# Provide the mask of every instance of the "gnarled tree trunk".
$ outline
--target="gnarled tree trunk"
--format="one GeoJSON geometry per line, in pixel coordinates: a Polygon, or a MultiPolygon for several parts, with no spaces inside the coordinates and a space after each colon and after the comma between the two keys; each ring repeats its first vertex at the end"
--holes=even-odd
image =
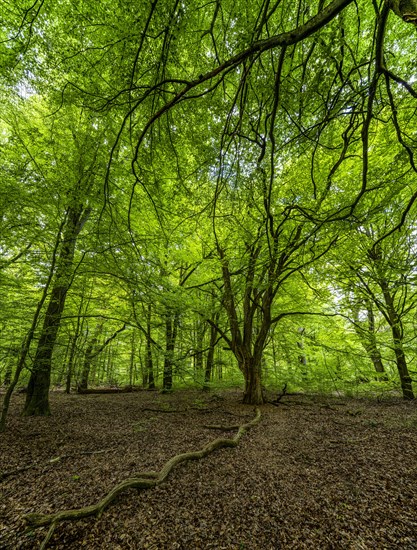
{"type": "Polygon", "coordinates": [[[243,362],[239,364],[239,368],[243,372],[245,380],[245,387],[243,399],[243,403],[247,404],[256,405],[264,404],[265,400],[262,389],[262,380],[261,357],[256,357],[250,356],[245,358],[243,362]]]}

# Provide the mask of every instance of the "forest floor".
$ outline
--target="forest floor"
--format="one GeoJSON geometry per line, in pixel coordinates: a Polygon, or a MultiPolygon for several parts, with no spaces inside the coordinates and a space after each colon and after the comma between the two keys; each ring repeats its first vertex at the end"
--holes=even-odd
{"type": "MultiPolygon", "coordinates": [[[[339,398],[298,395],[284,396],[279,406],[263,405],[262,418],[240,441],[238,447],[218,449],[203,459],[180,464],[162,485],[144,491],[128,490],[106,509],[100,519],[93,518],[59,524],[47,548],[71,550],[186,549],[246,550],[307,549],[312,550],[417,549],[417,404],[392,400],[380,402],[339,398]]],[[[30,529],[25,526],[23,515],[30,512],[46,513],[93,504],[120,481],[140,471],[159,470],[167,460],[178,453],[200,449],[209,441],[225,434],[204,428],[206,424],[241,424],[253,418],[253,408],[239,404],[240,393],[232,390],[211,394],[186,390],[164,395],[156,392],[109,395],[51,395],[53,416],[46,418],[25,418],[20,416],[24,396],[16,394],[12,404],[7,432],[0,436],[0,472],[10,472],[0,482],[0,549],[38,549],[47,528],[30,529]],[[11,472],[27,465],[28,470],[11,472]]]]}

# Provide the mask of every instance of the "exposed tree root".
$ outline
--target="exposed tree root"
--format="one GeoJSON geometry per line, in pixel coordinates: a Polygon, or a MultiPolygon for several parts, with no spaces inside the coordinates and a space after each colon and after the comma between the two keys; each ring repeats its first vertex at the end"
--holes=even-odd
{"type": "Polygon", "coordinates": [[[78,509],[64,510],[56,513],[50,514],[31,513],[24,516],[25,521],[33,527],[50,526],[47,534],[41,545],[40,549],[44,550],[49,542],[58,523],[62,521],[72,520],[76,520],[94,515],[100,517],[103,512],[117,496],[126,490],[131,488],[142,489],[148,489],[160,484],[167,478],[172,470],[181,463],[186,461],[200,459],[217,449],[224,447],[236,447],[239,441],[242,437],[249,429],[260,421],[261,415],[260,409],[255,408],[255,417],[250,421],[244,424],[235,426],[216,426],[216,429],[228,430],[238,428],[237,434],[232,438],[218,438],[207,444],[200,450],[179,454],[168,460],[159,472],[144,472],[138,473],[136,477],[125,479],[108,492],[98,503],[78,509]]]}

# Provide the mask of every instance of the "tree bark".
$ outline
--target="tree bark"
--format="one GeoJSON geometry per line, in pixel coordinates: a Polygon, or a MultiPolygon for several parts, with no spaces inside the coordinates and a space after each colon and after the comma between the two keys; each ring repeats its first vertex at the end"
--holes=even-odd
{"type": "Polygon", "coordinates": [[[379,283],[381,287],[383,294],[387,312],[387,316],[392,333],[394,348],[394,352],[396,359],[396,364],[399,375],[403,398],[407,400],[411,400],[415,399],[414,393],[412,387],[412,380],[409,373],[405,354],[403,346],[403,338],[404,340],[403,328],[400,316],[398,314],[395,306],[393,294],[390,290],[389,285],[386,279],[381,279],[379,283]]]}
{"type": "Polygon", "coordinates": [[[29,331],[23,341],[18,361],[12,382],[8,387],[2,405],[2,411],[0,419],[0,432],[4,432],[5,430],[8,411],[12,394],[19,380],[21,372],[25,368],[26,360],[32,342],[34,338],[35,332],[42,309],[47,297],[48,291],[51,284],[55,268],[58,250],[60,242],[60,234],[63,227],[63,222],[58,231],[53,252],[49,274],[39,302],[35,311],[29,331]]]}
{"type": "Polygon", "coordinates": [[[152,348],[151,325],[152,312],[152,308],[151,304],[148,305],[147,320],[146,343],[146,355],[145,368],[147,380],[147,384],[149,389],[155,389],[154,371],[153,367],[152,348]]]}
{"type": "Polygon", "coordinates": [[[398,16],[406,22],[417,25],[417,0],[384,0],[394,12],[398,16]]]}
{"type": "Polygon", "coordinates": [[[75,334],[70,336],[70,343],[71,347],[68,360],[67,367],[66,376],[65,393],[70,394],[71,390],[72,377],[74,368],[74,360],[78,336],[77,331],[75,334]]]}
{"type": "Polygon", "coordinates": [[[173,378],[173,372],[174,354],[179,318],[179,313],[166,312],[165,326],[166,330],[166,348],[164,361],[163,384],[163,390],[169,390],[172,388],[173,378]]]}
{"type": "Polygon", "coordinates": [[[215,348],[217,333],[215,326],[218,322],[219,314],[216,314],[213,321],[214,325],[210,325],[210,336],[209,349],[207,355],[205,369],[203,390],[208,391],[209,387],[208,385],[211,380],[214,364],[214,358],[215,348]]]}
{"type": "Polygon", "coordinates": [[[414,393],[412,387],[412,381],[411,377],[409,373],[406,359],[403,347],[402,338],[401,334],[396,325],[391,327],[393,336],[394,346],[394,353],[395,353],[397,369],[399,374],[401,387],[402,389],[403,398],[407,400],[414,400],[415,398],[414,393]]]}
{"type": "Polygon", "coordinates": [[[261,357],[256,358],[254,357],[246,357],[244,361],[239,366],[245,377],[245,387],[243,400],[243,404],[258,405],[264,404],[265,400],[262,389],[261,362],[261,357]]]}
{"type": "Polygon", "coordinates": [[[97,355],[97,343],[103,327],[103,325],[101,324],[97,326],[96,330],[91,339],[85,351],[83,367],[81,375],[80,382],[78,386],[78,391],[83,391],[87,390],[88,386],[89,378],[90,371],[93,358],[97,355]]]}
{"type": "Polygon", "coordinates": [[[354,319],[354,329],[359,338],[361,343],[372,363],[377,373],[376,379],[387,381],[388,379],[382,360],[382,357],[377,344],[375,325],[375,317],[371,302],[368,299],[366,305],[368,325],[366,329],[363,328],[359,319],[359,306],[356,304],[352,306],[352,311],[354,319]]]}
{"type": "Polygon", "coordinates": [[[45,416],[50,414],[49,397],[52,363],[52,356],[60,325],[62,313],[65,305],[66,296],[71,284],[72,267],[75,251],[76,239],[88,217],[89,211],[84,214],[81,205],[71,205],[68,209],[63,241],[57,263],[55,283],[52,290],[37,348],[30,378],[23,412],[27,416],[45,416]]]}

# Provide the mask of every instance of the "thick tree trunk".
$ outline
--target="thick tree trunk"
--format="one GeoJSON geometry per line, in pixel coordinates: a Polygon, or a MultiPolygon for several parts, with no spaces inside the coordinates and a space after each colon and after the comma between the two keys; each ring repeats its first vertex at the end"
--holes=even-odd
{"type": "Polygon", "coordinates": [[[86,218],[82,220],[82,208],[70,206],[68,210],[67,218],[63,241],[57,263],[56,278],[51,294],[37,348],[28,387],[24,409],[24,414],[28,416],[45,416],[50,414],[49,399],[49,390],[51,377],[52,357],[54,347],[60,325],[62,313],[65,305],[66,296],[71,284],[72,266],[74,257],[76,240],[86,218]]]}
{"type": "Polygon", "coordinates": [[[404,333],[401,318],[398,314],[396,309],[393,295],[386,280],[383,277],[379,283],[383,292],[387,312],[392,335],[397,368],[399,374],[401,387],[402,388],[403,398],[407,400],[411,400],[415,399],[412,387],[412,380],[409,373],[403,346],[404,333]]]}
{"type": "Polygon", "coordinates": [[[415,398],[414,393],[412,387],[412,381],[411,377],[409,373],[405,355],[403,348],[402,341],[398,333],[398,329],[394,326],[392,327],[394,344],[394,351],[396,359],[396,363],[399,375],[403,398],[407,400],[414,400],[415,398]]]}
{"type": "Polygon", "coordinates": [[[245,380],[245,387],[243,400],[243,404],[258,405],[265,403],[265,400],[262,389],[262,380],[261,357],[246,356],[244,361],[239,366],[240,370],[243,372],[245,380]]]}
{"type": "Polygon", "coordinates": [[[40,315],[47,297],[55,269],[57,254],[60,242],[60,234],[63,227],[63,222],[58,231],[52,256],[52,259],[48,278],[43,290],[41,298],[38,304],[28,333],[23,342],[13,379],[8,387],[4,398],[0,420],[0,433],[5,430],[7,416],[12,394],[19,380],[20,375],[26,364],[26,358],[29,353],[30,347],[33,340],[40,315]]]}
{"type": "Polygon", "coordinates": [[[35,357],[29,382],[24,410],[24,414],[28,416],[45,416],[50,414],[49,401],[49,391],[51,375],[52,359],[53,350],[57,336],[59,328],[61,316],[64,306],[67,288],[60,285],[53,288],[46,314],[35,357]]]}

